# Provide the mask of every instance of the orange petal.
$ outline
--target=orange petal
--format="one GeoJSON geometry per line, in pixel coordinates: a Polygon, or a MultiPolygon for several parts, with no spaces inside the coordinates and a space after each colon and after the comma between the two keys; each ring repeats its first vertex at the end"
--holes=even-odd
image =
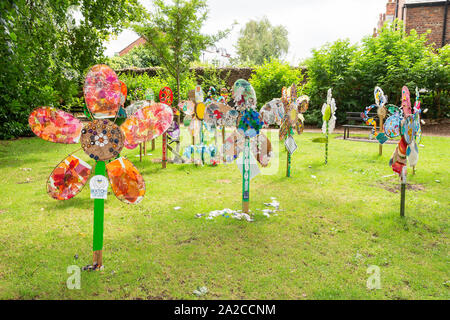
{"type": "Polygon", "coordinates": [[[135,167],[128,159],[122,157],[107,164],[106,167],[110,183],[114,193],[118,199],[126,203],[132,204],[136,204],[142,201],[145,191],[145,183],[143,178],[135,167]]]}

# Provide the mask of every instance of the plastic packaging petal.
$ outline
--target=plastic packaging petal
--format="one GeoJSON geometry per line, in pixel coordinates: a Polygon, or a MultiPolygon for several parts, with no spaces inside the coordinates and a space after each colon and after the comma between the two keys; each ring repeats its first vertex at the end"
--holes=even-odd
{"type": "Polygon", "coordinates": [[[57,165],[49,177],[47,183],[47,193],[53,198],[59,200],[67,200],[72,198],[80,192],[88,180],[91,172],[91,166],[79,158],[73,155],[70,155],[57,165]]]}

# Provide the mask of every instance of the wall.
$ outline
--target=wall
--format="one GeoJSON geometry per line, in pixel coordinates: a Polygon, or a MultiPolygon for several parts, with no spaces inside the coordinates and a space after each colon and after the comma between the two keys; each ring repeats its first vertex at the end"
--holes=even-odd
{"type": "MultiPolygon", "coordinates": [[[[218,74],[221,78],[227,80],[227,87],[232,87],[235,81],[239,79],[243,79],[248,80],[253,72],[255,68],[242,68],[226,67],[221,68],[217,68],[218,74]],[[229,78],[225,79],[228,75],[229,73],[229,78]]],[[[124,73],[129,74],[136,74],[136,75],[145,73],[152,77],[157,75],[157,71],[162,68],[155,67],[153,68],[131,68],[116,70],[118,74],[124,73]]],[[[195,68],[191,68],[190,70],[195,72],[198,84],[202,84],[199,76],[203,76],[205,72],[205,68],[199,67],[195,68]]],[[[306,82],[306,68],[302,67],[302,72],[305,76],[303,81],[306,82]]]]}
{"type": "Polygon", "coordinates": [[[405,28],[408,33],[414,28],[419,34],[425,33],[429,28],[432,33],[428,35],[429,39],[429,43],[435,43],[438,48],[450,43],[450,15],[447,7],[446,43],[443,44],[442,41],[445,7],[443,2],[441,5],[433,5],[411,6],[406,6],[406,15],[405,28]]]}

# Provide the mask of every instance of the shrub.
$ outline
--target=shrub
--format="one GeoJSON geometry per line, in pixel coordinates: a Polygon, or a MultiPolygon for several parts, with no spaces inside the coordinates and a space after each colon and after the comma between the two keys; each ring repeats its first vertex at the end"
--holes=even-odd
{"type": "Polygon", "coordinates": [[[273,60],[269,62],[266,61],[263,65],[257,67],[249,80],[255,90],[256,96],[257,96],[258,106],[260,108],[266,103],[274,98],[281,97],[281,91],[284,86],[290,86],[294,83],[300,87],[303,80],[303,76],[300,69],[292,68],[289,64],[280,62],[279,60],[273,60]]]}
{"type": "Polygon", "coordinates": [[[337,106],[337,119],[342,119],[345,111],[354,110],[358,108],[357,102],[351,95],[354,85],[354,77],[351,73],[351,65],[356,53],[357,47],[350,44],[349,40],[339,40],[333,43],[327,44],[319,49],[313,51],[312,57],[306,61],[308,78],[308,82],[305,87],[306,94],[310,97],[310,108],[305,114],[306,123],[322,125],[322,119],[321,108],[327,97],[327,91],[331,86],[333,89],[333,97],[335,98],[337,106]]]}
{"type": "Polygon", "coordinates": [[[427,116],[448,116],[449,86],[450,73],[449,64],[450,50],[448,45],[436,52],[431,45],[426,45],[427,39],[426,34],[420,35],[413,29],[408,36],[404,31],[401,23],[397,22],[391,25],[384,26],[377,37],[369,36],[363,39],[361,45],[351,45],[348,40],[340,40],[313,51],[313,56],[306,61],[308,80],[305,90],[311,99],[310,109],[305,115],[306,123],[322,124],[320,109],[325,100],[328,88],[333,88],[333,96],[336,100],[337,108],[337,121],[342,124],[345,120],[345,111],[362,111],[365,107],[374,103],[373,91],[375,86],[380,86],[388,97],[389,103],[400,104],[402,86],[407,85],[410,89],[413,100],[416,85],[420,88],[423,93],[421,97],[423,108],[427,108],[431,111],[427,116]]]}
{"type": "MultiPolygon", "coordinates": [[[[175,79],[166,75],[162,70],[156,77],[151,77],[144,73],[139,75],[121,73],[119,77],[127,86],[127,97],[126,106],[130,104],[131,101],[141,100],[145,99],[145,92],[147,88],[151,88],[153,90],[155,97],[155,101],[159,101],[159,92],[162,88],[167,86],[172,89],[174,96],[174,106],[178,103],[176,100],[177,95],[175,79]]],[[[180,90],[180,96],[182,100],[188,99],[188,92],[196,87],[196,83],[195,76],[191,73],[190,73],[182,80],[180,90]]]]}

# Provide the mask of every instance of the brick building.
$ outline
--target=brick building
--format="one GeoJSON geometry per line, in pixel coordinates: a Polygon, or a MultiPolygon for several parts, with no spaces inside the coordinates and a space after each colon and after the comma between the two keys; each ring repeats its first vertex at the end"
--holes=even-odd
{"type": "Polygon", "coordinates": [[[385,22],[391,23],[396,19],[403,20],[405,30],[408,34],[413,28],[420,34],[425,33],[428,29],[432,32],[428,35],[429,43],[434,43],[437,48],[441,47],[450,42],[450,16],[448,12],[450,0],[389,0],[386,6],[386,13],[380,15],[377,28],[374,28],[374,36],[377,36],[378,32],[385,22]]]}

